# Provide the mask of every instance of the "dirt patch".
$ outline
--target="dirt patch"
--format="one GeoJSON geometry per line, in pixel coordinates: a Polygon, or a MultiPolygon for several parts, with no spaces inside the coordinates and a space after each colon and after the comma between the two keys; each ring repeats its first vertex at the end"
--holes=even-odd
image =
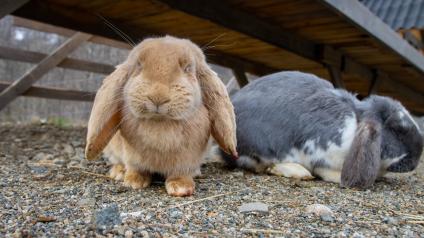
{"type": "Polygon", "coordinates": [[[203,176],[196,179],[196,195],[188,198],[175,198],[167,195],[162,181],[158,179],[147,189],[135,191],[107,178],[108,165],[103,159],[92,162],[84,160],[83,153],[85,133],[85,128],[71,128],[65,129],[47,125],[1,125],[0,130],[0,219],[0,236],[67,236],[72,235],[134,237],[184,236],[188,237],[225,236],[301,236],[330,237],[395,236],[424,237],[424,167],[422,163],[414,173],[399,175],[391,175],[376,184],[371,190],[361,191],[342,189],[337,185],[318,181],[298,181],[267,175],[258,175],[238,170],[230,171],[218,163],[208,163],[202,167],[203,176]],[[259,202],[267,205],[267,212],[240,212],[239,207],[244,203],[259,202]],[[313,204],[323,204],[332,211],[329,216],[320,216],[306,212],[306,207],[313,204]]]}

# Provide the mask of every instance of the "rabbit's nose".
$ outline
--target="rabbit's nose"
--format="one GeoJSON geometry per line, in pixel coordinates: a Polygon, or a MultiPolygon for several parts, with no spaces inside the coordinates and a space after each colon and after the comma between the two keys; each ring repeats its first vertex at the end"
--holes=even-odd
{"type": "Polygon", "coordinates": [[[170,102],[170,98],[166,97],[149,96],[148,97],[148,98],[152,103],[158,107],[166,103],[170,102]]]}

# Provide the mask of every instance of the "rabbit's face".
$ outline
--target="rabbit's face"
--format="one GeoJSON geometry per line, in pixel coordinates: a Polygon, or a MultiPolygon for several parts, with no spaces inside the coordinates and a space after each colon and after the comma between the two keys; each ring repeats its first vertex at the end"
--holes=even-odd
{"type": "Polygon", "coordinates": [[[382,159],[388,161],[388,166],[386,170],[390,172],[408,172],[414,170],[418,164],[420,158],[423,150],[423,139],[418,126],[404,107],[397,103],[396,110],[393,110],[384,122],[382,134],[382,146],[381,151],[382,155],[382,159]]]}
{"type": "Polygon", "coordinates": [[[177,120],[185,119],[194,113],[198,109],[202,102],[200,85],[196,76],[196,59],[193,44],[189,44],[184,40],[176,40],[166,37],[157,39],[146,40],[135,48],[128,58],[133,61],[134,69],[125,87],[125,104],[130,110],[132,114],[139,118],[158,119],[165,118],[177,120]]]}

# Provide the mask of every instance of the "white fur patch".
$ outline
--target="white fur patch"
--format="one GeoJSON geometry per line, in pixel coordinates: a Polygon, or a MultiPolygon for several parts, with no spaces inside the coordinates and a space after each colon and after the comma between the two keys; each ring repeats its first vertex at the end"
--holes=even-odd
{"type": "Polygon", "coordinates": [[[340,146],[330,141],[327,145],[327,149],[324,150],[318,146],[316,141],[320,139],[318,138],[314,140],[309,140],[305,142],[304,146],[300,149],[293,148],[284,158],[260,158],[260,162],[248,156],[241,156],[237,161],[238,166],[253,170],[257,172],[261,172],[268,168],[272,168],[273,164],[279,166],[285,163],[291,163],[299,165],[313,174],[313,164],[323,159],[330,167],[329,170],[341,171],[343,165],[344,159],[349,151],[354,139],[357,125],[355,114],[345,118],[344,126],[339,131],[341,134],[340,146]],[[308,154],[304,152],[308,150],[308,154]]]}
{"type": "Polygon", "coordinates": [[[341,170],[343,165],[344,159],[348,152],[352,144],[354,138],[357,125],[356,117],[354,115],[345,118],[344,127],[339,130],[341,134],[341,140],[340,146],[333,142],[329,142],[327,145],[327,149],[325,150],[319,147],[317,142],[318,138],[315,140],[310,140],[306,141],[304,146],[300,150],[294,148],[289,152],[287,156],[280,161],[295,163],[298,163],[302,165],[310,171],[314,170],[313,169],[312,165],[316,162],[323,159],[332,169],[337,170],[341,170]],[[305,151],[311,152],[313,153],[305,153],[305,151]]]}
{"type": "Polygon", "coordinates": [[[403,155],[394,158],[390,158],[382,160],[381,163],[381,169],[384,170],[385,170],[391,165],[398,162],[406,156],[408,154],[401,154],[403,155]]]}

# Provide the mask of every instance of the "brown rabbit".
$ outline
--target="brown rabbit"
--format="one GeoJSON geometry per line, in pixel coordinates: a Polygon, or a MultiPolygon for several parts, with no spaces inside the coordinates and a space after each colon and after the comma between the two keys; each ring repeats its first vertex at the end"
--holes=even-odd
{"type": "Polygon", "coordinates": [[[86,158],[90,160],[97,158],[104,149],[112,164],[110,176],[118,180],[123,179],[125,185],[135,188],[144,188],[150,184],[152,173],[160,173],[166,177],[166,189],[168,194],[176,196],[188,196],[193,194],[195,186],[193,177],[199,170],[211,134],[223,150],[236,157],[235,118],[233,108],[224,85],[207,64],[203,53],[200,48],[189,40],[166,36],[166,37],[145,39],[133,49],[124,63],[118,66],[114,72],[106,78],[96,95],[88,126],[86,158]]]}

